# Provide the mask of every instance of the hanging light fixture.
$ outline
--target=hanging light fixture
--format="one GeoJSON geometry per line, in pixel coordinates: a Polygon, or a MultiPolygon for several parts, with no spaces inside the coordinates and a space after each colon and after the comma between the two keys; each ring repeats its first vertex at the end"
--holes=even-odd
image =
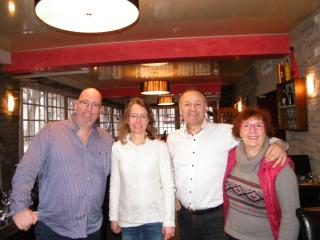
{"type": "Polygon", "coordinates": [[[162,96],[158,98],[158,105],[162,106],[173,105],[174,105],[174,100],[172,96],[162,96]]]}
{"type": "Polygon", "coordinates": [[[144,63],[140,64],[143,66],[150,67],[157,67],[161,66],[166,65],[169,63],[167,62],[158,62],[154,63],[144,63]]]}
{"type": "Polygon", "coordinates": [[[51,26],[60,29],[73,32],[86,33],[98,33],[118,30],[126,27],[134,23],[137,19],[139,15],[139,0],[35,0],[35,10],[36,14],[42,21],[51,26]]]}
{"type": "Polygon", "coordinates": [[[159,95],[168,94],[169,92],[169,87],[167,81],[155,80],[150,80],[152,81],[147,81],[143,82],[141,92],[141,94],[148,95],[159,95]]]}

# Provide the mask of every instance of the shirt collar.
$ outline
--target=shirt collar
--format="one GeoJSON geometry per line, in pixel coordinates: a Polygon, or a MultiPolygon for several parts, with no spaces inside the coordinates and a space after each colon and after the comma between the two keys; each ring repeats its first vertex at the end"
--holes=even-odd
{"type": "MultiPolygon", "coordinates": [[[[205,119],[204,118],[201,129],[198,133],[194,134],[196,135],[202,132],[202,131],[206,131],[206,130],[208,127],[208,121],[205,119]]],[[[182,128],[183,132],[183,133],[187,135],[192,135],[187,131],[187,127],[185,122],[182,128]]]]}
{"type": "MultiPolygon", "coordinates": [[[[76,133],[78,132],[80,128],[76,122],[75,119],[75,114],[74,112],[68,120],[69,125],[72,131],[74,131],[76,133]]],[[[93,132],[95,132],[95,131],[98,126],[99,125],[95,122],[93,125],[93,132]]]]}
{"type": "MultiPolygon", "coordinates": [[[[130,136],[131,136],[129,132],[126,137],[126,142],[132,146],[138,146],[136,145],[130,140],[130,136]]],[[[145,143],[140,145],[143,145],[148,144],[146,143],[150,141],[151,140],[147,137],[146,136],[145,143]]]]}

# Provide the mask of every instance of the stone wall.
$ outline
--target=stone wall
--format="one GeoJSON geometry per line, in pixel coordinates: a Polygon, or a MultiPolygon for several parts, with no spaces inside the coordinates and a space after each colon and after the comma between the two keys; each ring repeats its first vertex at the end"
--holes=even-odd
{"type": "Polygon", "coordinates": [[[0,188],[5,191],[9,190],[10,188],[11,179],[14,173],[15,165],[19,160],[19,121],[20,89],[20,85],[19,81],[12,79],[10,75],[3,74],[0,69],[0,131],[0,188]],[[8,94],[13,94],[15,102],[15,107],[13,112],[8,112],[7,107],[7,98],[8,94]]]}
{"type": "MultiPolygon", "coordinates": [[[[295,50],[295,54],[301,78],[302,77],[306,77],[309,72],[313,72],[315,81],[316,95],[315,97],[308,97],[307,101],[308,117],[308,132],[300,132],[286,131],[286,141],[290,144],[289,154],[307,154],[310,158],[311,168],[314,173],[320,175],[320,10],[319,10],[308,17],[295,28],[290,34],[291,46],[293,46],[295,50]]],[[[274,90],[276,89],[277,79],[276,70],[276,64],[285,59],[285,58],[281,59],[276,59],[257,61],[255,66],[258,74],[258,82],[255,96],[259,96],[274,90]],[[267,64],[270,60],[273,69],[266,74],[261,74],[264,64],[267,64]]]]}
{"type": "Polygon", "coordinates": [[[291,45],[294,47],[300,75],[305,77],[309,73],[313,71],[314,75],[316,92],[316,96],[311,98],[309,96],[307,100],[308,116],[308,125],[309,129],[308,132],[291,132],[287,131],[286,134],[287,140],[290,145],[290,153],[295,154],[308,154],[311,160],[311,167],[313,172],[320,175],[320,10],[319,10],[307,18],[297,27],[290,33],[291,45]]]}

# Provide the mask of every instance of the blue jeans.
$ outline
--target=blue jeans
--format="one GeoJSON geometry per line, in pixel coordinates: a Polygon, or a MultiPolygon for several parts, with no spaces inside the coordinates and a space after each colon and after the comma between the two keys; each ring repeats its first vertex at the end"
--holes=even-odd
{"type": "Polygon", "coordinates": [[[163,239],[162,228],[162,223],[148,223],[150,224],[145,224],[135,227],[123,227],[122,230],[122,240],[161,240],[163,239]]]}
{"type": "Polygon", "coordinates": [[[239,240],[235,238],[234,238],[231,236],[227,234],[226,235],[226,240],[239,240]]]}
{"type": "MultiPolygon", "coordinates": [[[[60,235],[55,232],[50,228],[46,225],[40,221],[36,224],[35,231],[36,239],[39,240],[71,240],[71,238],[65,237],[60,235]]],[[[100,229],[94,233],[90,234],[89,234],[87,238],[82,238],[76,240],[100,240],[101,238],[101,231],[100,229]]]]}
{"type": "Polygon", "coordinates": [[[215,211],[199,215],[196,215],[183,208],[177,212],[178,214],[178,220],[180,231],[180,240],[225,240],[224,229],[224,218],[223,207],[221,206],[215,210],[215,211]]]}

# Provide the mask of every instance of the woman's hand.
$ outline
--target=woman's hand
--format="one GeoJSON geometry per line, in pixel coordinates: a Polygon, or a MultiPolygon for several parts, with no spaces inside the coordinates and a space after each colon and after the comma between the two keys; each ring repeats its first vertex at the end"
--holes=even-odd
{"type": "Polygon", "coordinates": [[[178,199],[175,199],[175,210],[178,211],[181,209],[181,204],[178,199]]]}
{"type": "Polygon", "coordinates": [[[121,231],[121,229],[119,225],[118,221],[111,221],[111,229],[114,233],[119,234],[121,231]]]}
{"type": "Polygon", "coordinates": [[[175,231],[175,227],[166,227],[168,226],[162,228],[162,231],[164,238],[162,239],[167,240],[172,239],[174,236],[175,231]]]}
{"type": "Polygon", "coordinates": [[[277,166],[279,164],[283,165],[286,160],[287,156],[285,149],[285,145],[283,143],[279,142],[274,142],[276,143],[271,144],[266,153],[265,156],[268,162],[272,162],[275,161],[273,167],[277,166]]]}

